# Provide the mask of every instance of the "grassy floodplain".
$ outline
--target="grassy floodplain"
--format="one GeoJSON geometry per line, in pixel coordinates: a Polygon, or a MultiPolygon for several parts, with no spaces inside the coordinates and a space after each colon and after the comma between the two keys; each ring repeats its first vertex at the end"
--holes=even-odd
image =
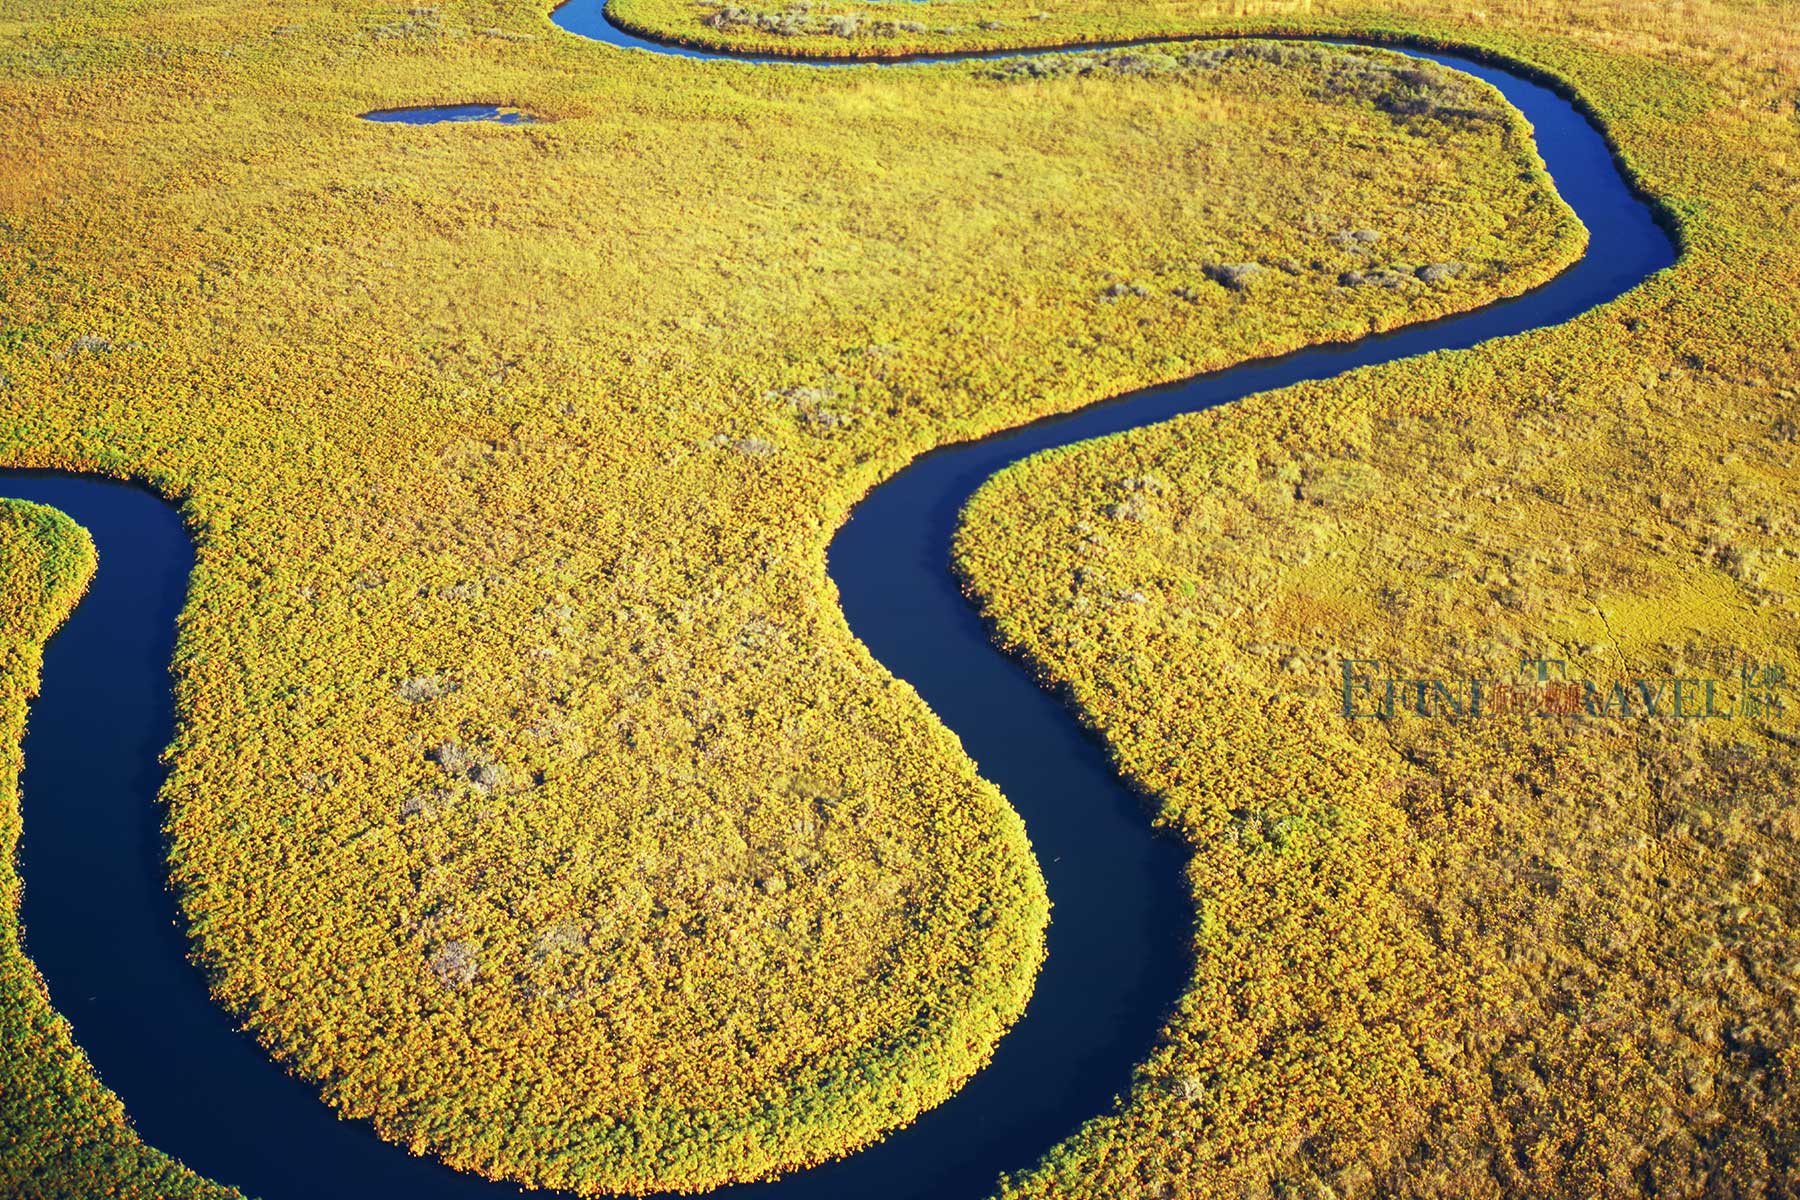
{"type": "MultiPolygon", "coordinates": [[[[1,460],[138,478],[181,500],[199,549],[176,661],[180,726],[166,795],[176,883],[216,997],[341,1111],[466,1170],[588,1191],[702,1187],[844,1153],[912,1117],[976,1069],[1025,1000],[1039,957],[1046,902],[1021,824],[908,690],[886,679],[844,629],[823,574],[823,545],[855,496],[923,448],[1241,358],[1475,306],[1543,279],[1578,253],[1582,233],[1550,191],[1518,123],[1485,87],[1366,51],[1136,55],[1045,78],[984,66],[850,76],[654,59],[579,42],[523,4],[377,9],[343,4],[71,7],[26,0],[0,22],[1,460]],[[355,112],[436,102],[515,105],[551,120],[532,127],[378,128],[355,112]]],[[[154,1153],[76,1138],[8,1088],[7,1115],[36,1157],[5,1160],[27,1195],[179,1192],[154,1153]]],[[[85,1121],[118,1126],[76,1057],[44,1065],[85,1121]]]]}
{"type": "Polygon", "coordinates": [[[1125,1105],[1012,1182],[1007,1195],[1776,1196],[1800,1191],[1800,853],[1796,707],[1728,720],[1342,720],[1339,657],[1388,658],[1399,675],[1509,675],[1520,657],[1558,657],[1589,678],[1737,676],[1747,659],[1795,666],[1800,510],[1798,315],[1800,28],[1783,6],[1707,5],[1685,20],[1652,5],[1489,6],[1479,24],[1423,3],[1376,11],[1335,5],[1323,19],[1467,38],[1556,73],[1596,111],[1643,184],[1681,216],[1684,262],[1629,297],[1554,330],[1266,397],[1022,463],[979,493],[958,536],[958,566],[1001,637],[1068,693],[1168,828],[1191,843],[1198,968],[1166,1040],[1125,1105]]]}

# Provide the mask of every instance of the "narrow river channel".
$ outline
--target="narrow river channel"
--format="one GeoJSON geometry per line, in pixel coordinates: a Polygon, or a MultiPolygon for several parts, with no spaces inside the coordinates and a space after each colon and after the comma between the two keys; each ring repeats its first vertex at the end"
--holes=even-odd
{"type": "MultiPolygon", "coordinates": [[[[865,1152],[776,1182],[719,1190],[734,1200],[978,1200],[1003,1172],[1027,1167],[1086,1119],[1107,1111],[1152,1043],[1187,974],[1190,916],[1179,846],[1152,833],[1146,810],[1068,709],[993,645],[947,569],[950,538],[963,503],[995,471],[1039,451],[1156,422],[1289,384],[1558,324],[1612,299],[1674,261],[1674,244],[1619,172],[1605,140],[1572,104],[1547,87],[1499,67],[1437,52],[1420,56],[1492,82],[1529,120],[1557,188],[1592,233],[1584,259],[1545,286],[1476,311],[1349,343],[1309,349],[1154,388],[921,456],[858,503],[829,547],[829,570],[851,629],[893,674],[911,683],[1023,816],[1055,904],[1047,960],[1026,1015],[1000,1044],[992,1063],[949,1101],[865,1152]]],[[[94,587],[50,645],[24,748],[22,869],[26,945],[103,1081],[121,1096],[144,1138],[207,1176],[269,1200],[488,1200],[520,1189],[457,1173],[380,1141],[364,1123],[340,1121],[311,1088],[287,1076],[213,1004],[187,950],[162,858],[159,751],[172,739],[171,648],[194,554],[174,508],[136,487],[76,475],[0,471],[0,494],[55,505],[93,532],[101,560],[94,587]]],[[[570,32],[649,52],[716,57],[627,35],[605,19],[599,0],[574,0],[554,16],[570,32]]]]}

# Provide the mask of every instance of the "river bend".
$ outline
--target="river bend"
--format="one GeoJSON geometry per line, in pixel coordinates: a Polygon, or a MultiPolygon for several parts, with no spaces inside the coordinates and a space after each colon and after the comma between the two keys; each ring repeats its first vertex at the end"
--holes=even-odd
{"type": "MultiPolygon", "coordinates": [[[[1585,257],[1554,280],[1513,300],[1346,344],[1322,346],[1148,389],[921,456],[858,503],[829,546],[829,569],[850,627],[889,671],[912,684],[1023,816],[1055,906],[1046,961],[1025,1016],[1000,1043],[992,1063],[947,1102],[863,1153],[771,1183],[720,1189],[733,1200],[930,1200],[983,1197],[1001,1172],[1027,1167],[1123,1091],[1184,985],[1191,918],[1179,845],[1153,834],[1144,808],[1073,714],[994,645],[948,571],[949,540],[965,500],[994,472],[1035,452],[1137,427],[1290,384],[1561,323],[1624,292],[1675,260],[1673,243],[1620,173],[1605,140],[1572,104],[1547,87],[1501,67],[1434,52],[1422,56],[1493,83],[1529,120],[1557,188],[1592,233],[1585,257]]],[[[311,1088],[289,1077],[210,1000],[199,972],[190,965],[162,855],[159,750],[172,740],[171,649],[194,553],[175,510],[147,491],[95,478],[18,471],[0,473],[0,493],[59,507],[93,533],[101,561],[92,589],[49,646],[25,741],[21,862],[27,947],[103,1081],[120,1095],[143,1137],[203,1174],[269,1200],[492,1200],[520,1189],[464,1175],[380,1141],[365,1123],[340,1121],[311,1088]]],[[[567,30],[627,48],[694,57],[722,57],[636,38],[607,22],[598,0],[574,0],[554,15],[567,30]]],[[[949,57],[1016,58],[1015,51],[949,57]]]]}

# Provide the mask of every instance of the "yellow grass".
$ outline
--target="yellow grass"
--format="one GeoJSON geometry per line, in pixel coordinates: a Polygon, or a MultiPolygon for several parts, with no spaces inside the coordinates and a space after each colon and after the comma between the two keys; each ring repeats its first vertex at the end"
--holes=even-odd
{"type": "Polygon", "coordinates": [[[1779,6],[1496,5],[1482,20],[1421,4],[1382,12],[1321,5],[1314,15],[1464,39],[1555,70],[1595,109],[1642,181],[1683,217],[1683,264],[1624,299],[1557,329],[1265,397],[1023,464],[977,495],[959,537],[959,564],[1002,636],[1066,686],[1170,828],[1191,844],[1198,964],[1177,1018],[1119,1114],[1098,1120],[1007,1189],[1007,1195],[1765,1196],[1794,1193],[1800,978],[1795,709],[1796,347],[1795,25],[1779,6]],[[1710,721],[1342,719],[1340,658],[1388,659],[1399,676],[1516,676],[1520,658],[1557,657],[1594,680],[1717,676],[1735,694],[1743,668],[1775,662],[1788,669],[1787,710],[1710,721]],[[1159,481],[1131,521],[1108,518],[1131,480],[1159,481]]]}
{"type": "MultiPolygon", "coordinates": [[[[1582,233],[1552,196],[1522,130],[1483,86],[1442,74],[1426,90],[1487,111],[1479,119],[1394,118],[1374,104],[1396,78],[1382,54],[1252,53],[1194,66],[1173,57],[1104,60],[1084,76],[1031,80],[982,67],[832,74],[652,59],[567,38],[529,5],[374,10],[334,3],[64,6],[34,0],[10,9],[0,55],[1,460],[136,477],[183,501],[199,550],[176,662],[180,724],[166,793],[176,881],[216,997],[342,1112],[466,1170],[589,1191],[708,1186],[846,1153],[940,1100],[981,1063],[1028,997],[1047,904],[1021,823],[910,691],[888,680],[845,629],[823,572],[823,546],[856,495],[927,447],[1248,356],[1475,306],[1546,277],[1578,252],[1582,233]],[[501,103],[548,118],[543,125],[400,128],[356,121],[366,109],[436,102],[501,103]],[[1344,270],[1456,261],[1471,269],[1446,283],[1340,289],[1344,270]],[[1263,264],[1243,292],[1213,281],[1208,267],[1263,264]],[[1340,246],[1334,234],[1380,231],[1374,251],[1340,246]]],[[[141,1192],[146,1176],[70,1148],[39,1190],[80,1194],[98,1170],[141,1192]]]]}

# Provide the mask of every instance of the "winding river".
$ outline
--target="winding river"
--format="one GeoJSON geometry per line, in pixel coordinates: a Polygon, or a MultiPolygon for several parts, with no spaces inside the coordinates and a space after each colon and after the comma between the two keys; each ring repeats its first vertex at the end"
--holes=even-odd
{"type": "MultiPolygon", "coordinates": [[[[1023,815],[1055,903],[1047,960],[1026,1015],[1001,1042],[992,1063],[949,1101],[865,1152],[776,1182],[723,1189],[717,1196],[795,1200],[831,1197],[922,1200],[986,1195],[1001,1172],[1028,1166],[1087,1118],[1107,1111],[1152,1043],[1187,974],[1190,919],[1180,847],[1153,834],[1143,808],[1069,710],[994,646],[947,570],[948,541],[964,501],[994,471],[1040,450],[1141,426],[1273,388],[1560,323],[1618,295],[1675,260],[1674,244],[1620,174],[1604,138],[1558,93],[1507,70],[1447,54],[1421,55],[1492,82],[1530,120],[1555,184],[1592,233],[1585,258],[1551,282],[1514,300],[1352,343],[1314,348],[1143,391],[921,456],[858,504],[829,547],[829,570],[850,627],[893,674],[910,682],[1023,815]]],[[[102,564],[90,593],[50,645],[25,744],[22,917],[30,951],[103,1081],[120,1095],[145,1139],[208,1176],[269,1200],[487,1200],[519,1189],[467,1176],[379,1141],[365,1123],[339,1120],[310,1087],[287,1076],[211,1002],[199,972],[190,966],[160,847],[159,750],[171,740],[170,654],[193,552],[174,508],[138,487],[55,473],[3,472],[0,493],[60,507],[94,534],[102,564]]],[[[597,0],[575,0],[554,15],[565,29],[621,46],[696,57],[700,51],[657,45],[612,27],[597,0]]]]}

